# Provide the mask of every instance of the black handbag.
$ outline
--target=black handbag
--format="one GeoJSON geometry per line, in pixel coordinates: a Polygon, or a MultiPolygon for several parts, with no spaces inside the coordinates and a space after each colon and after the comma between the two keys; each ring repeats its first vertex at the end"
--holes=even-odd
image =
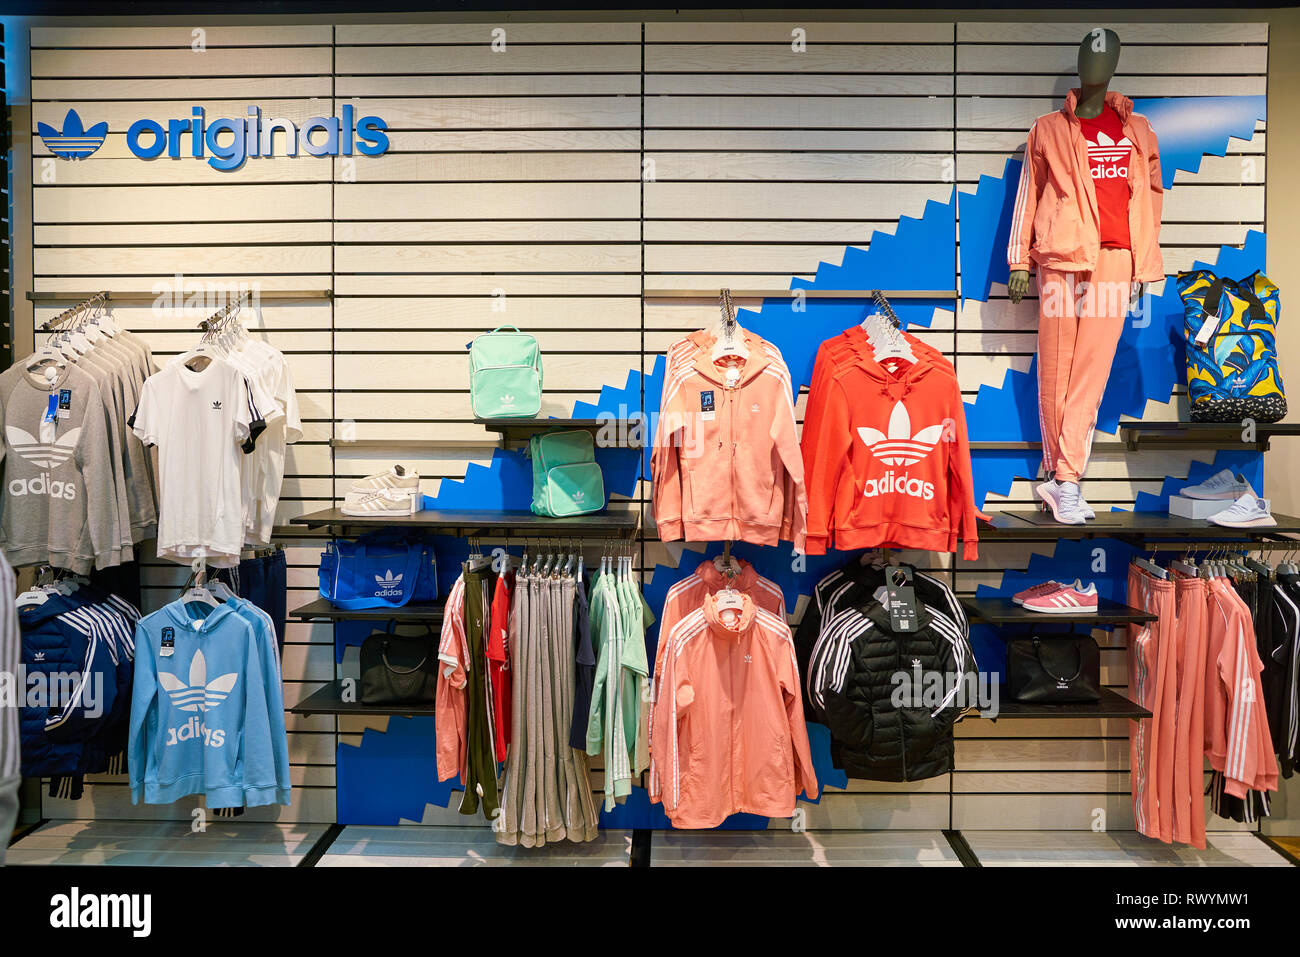
{"type": "Polygon", "coordinates": [[[392,631],[394,625],[390,622],[387,631],[373,633],[364,640],[360,649],[360,702],[365,705],[420,704],[432,705],[435,701],[437,670],[437,640],[431,628],[421,636],[396,635],[392,631]]]}
{"type": "Polygon", "coordinates": [[[1101,697],[1099,645],[1090,635],[1067,635],[1056,637],[1036,637],[1008,640],[1007,645],[1006,691],[1012,700],[1029,703],[1056,704],[1098,702],[1101,697]]]}

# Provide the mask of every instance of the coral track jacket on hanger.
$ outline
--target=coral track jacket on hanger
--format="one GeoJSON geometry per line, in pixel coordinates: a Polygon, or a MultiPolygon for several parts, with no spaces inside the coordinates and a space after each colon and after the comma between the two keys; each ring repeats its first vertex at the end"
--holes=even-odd
{"type": "MultiPolygon", "coordinates": [[[[1101,246],[1099,209],[1089,159],[1087,143],[1075,111],[1079,90],[1070,90],[1061,110],[1039,117],[1028,133],[1020,182],[1013,210],[1007,257],[1010,270],[1028,270],[1034,264],[1068,272],[1089,272],[1096,268],[1101,246]]],[[[1124,134],[1117,147],[1129,146],[1131,150],[1126,169],[1130,188],[1129,237],[1134,259],[1133,280],[1152,283],[1165,278],[1158,238],[1162,212],[1163,190],[1157,138],[1147,118],[1134,112],[1131,99],[1110,91],[1104,100],[1119,116],[1124,134]]]]}
{"type": "Polygon", "coordinates": [[[706,596],[702,606],[681,619],[663,641],[669,644],[658,681],[651,744],[659,769],[663,807],[675,827],[712,829],[736,812],[783,818],[792,816],[800,792],[815,800],[819,792],[802,707],[792,635],[787,622],[758,607],[750,596],[740,593],[739,606],[728,610],[715,594],[706,596]]]}
{"type": "Polygon", "coordinates": [[[668,368],[652,457],[654,511],[660,539],[700,541],[741,540],[760,545],[774,545],[785,539],[802,551],[807,507],[802,460],[799,453],[790,374],[777,348],[749,331],[743,335],[749,355],[732,381],[712,360],[714,334],[699,330],[668,349],[668,368]]]}
{"type": "Polygon", "coordinates": [[[951,364],[925,350],[913,349],[915,362],[898,364],[893,372],[876,360],[868,349],[831,349],[819,357],[821,379],[810,398],[802,450],[809,501],[806,546],[808,554],[824,554],[827,548],[850,549],[890,547],[956,552],[958,538],[964,539],[963,558],[977,558],[977,512],[974,502],[971,462],[962,399],[951,364]]]}
{"type": "MultiPolygon", "coordinates": [[[[740,572],[734,577],[726,578],[711,560],[706,559],[686,578],[676,583],[668,590],[659,622],[660,628],[652,680],[657,684],[664,672],[664,660],[671,642],[667,639],[681,620],[702,607],[707,596],[728,587],[748,595],[759,609],[767,611],[781,621],[787,620],[784,596],[779,586],[758,574],[752,564],[736,558],[740,572]]],[[[661,800],[661,784],[655,753],[651,748],[649,794],[652,802],[661,800]]],[[[649,720],[653,728],[654,708],[658,697],[656,685],[652,683],[649,720]]]]}

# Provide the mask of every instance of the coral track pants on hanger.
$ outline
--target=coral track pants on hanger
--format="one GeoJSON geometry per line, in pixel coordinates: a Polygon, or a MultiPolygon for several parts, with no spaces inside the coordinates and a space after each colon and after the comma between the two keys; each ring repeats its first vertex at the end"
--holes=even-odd
{"type": "Polygon", "coordinates": [[[1127,312],[1133,273],[1133,257],[1128,249],[1101,248],[1096,268],[1090,272],[1064,272],[1045,267],[1039,267],[1038,385],[1045,471],[1061,481],[1078,482],[1086,467],[1098,411],[1127,312]]]}

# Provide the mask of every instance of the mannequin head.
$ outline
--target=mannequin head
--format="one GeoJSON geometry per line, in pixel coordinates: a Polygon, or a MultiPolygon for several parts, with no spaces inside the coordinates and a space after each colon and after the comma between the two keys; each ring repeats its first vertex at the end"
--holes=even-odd
{"type": "Polygon", "coordinates": [[[1114,30],[1098,28],[1089,32],[1080,43],[1078,55],[1078,70],[1081,86],[1085,88],[1106,87],[1117,69],[1121,47],[1120,39],[1114,30]]]}

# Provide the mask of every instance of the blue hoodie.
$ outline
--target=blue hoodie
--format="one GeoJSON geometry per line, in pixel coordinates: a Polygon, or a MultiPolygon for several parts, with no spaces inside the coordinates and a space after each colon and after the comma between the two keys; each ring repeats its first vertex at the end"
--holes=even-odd
{"type": "Polygon", "coordinates": [[[204,794],[209,808],[290,804],[289,768],[281,686],[270,643],[258,627],[229,603],[214,608],[201,604],[176,601],[140,620],[136,633],[136,664],[128,749],[132,803],[167,804],[191,794],[204,794]]]}

